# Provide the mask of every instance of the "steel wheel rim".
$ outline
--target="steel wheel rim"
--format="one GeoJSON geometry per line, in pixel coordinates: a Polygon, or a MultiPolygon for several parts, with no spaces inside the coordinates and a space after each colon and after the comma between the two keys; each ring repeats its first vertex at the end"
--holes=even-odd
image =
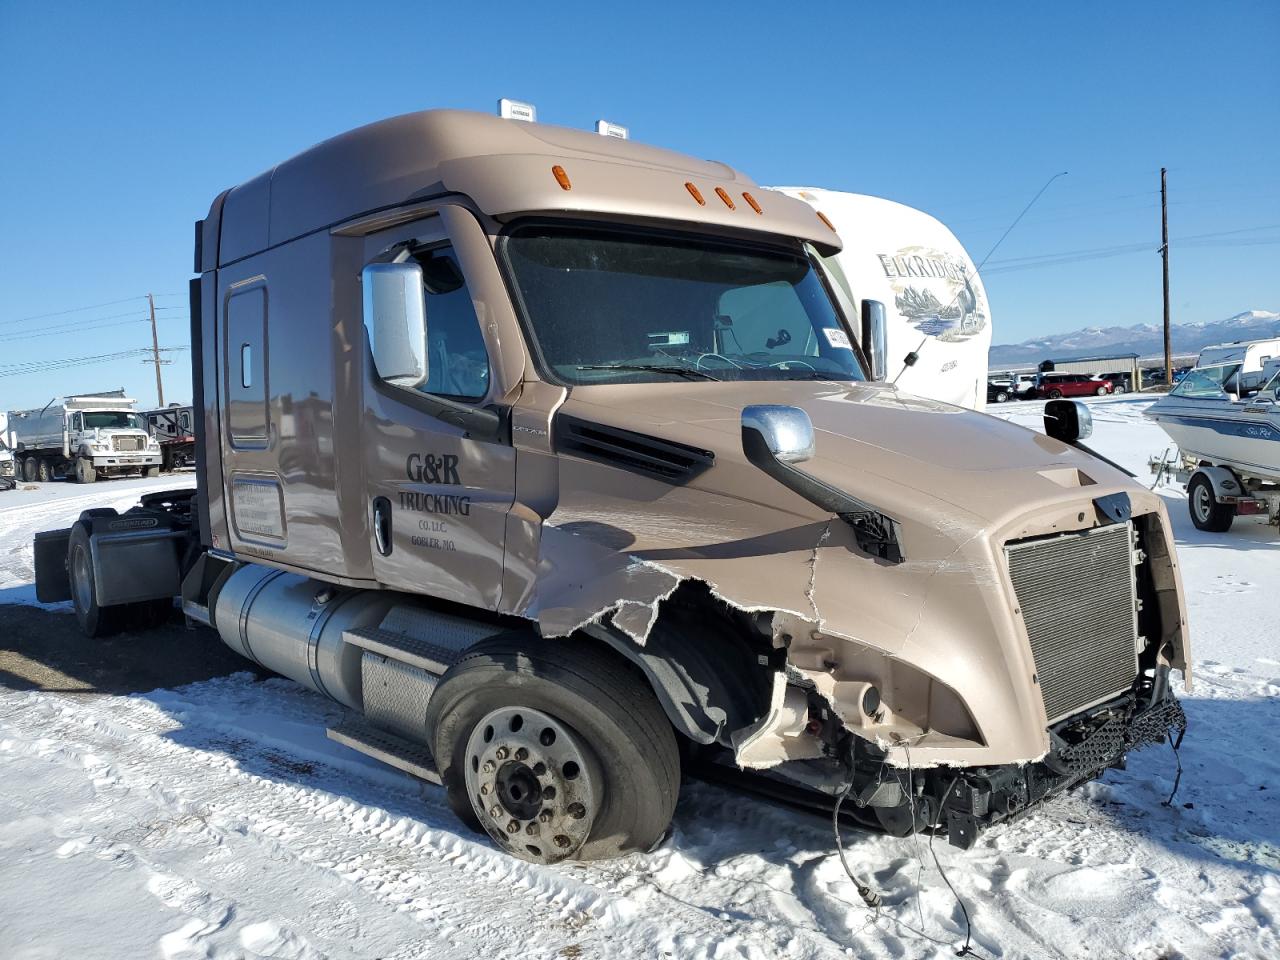
{"type": "Polygon", "coordinates": [[[467,740],[464,763],[467,792],[475,813],[484,828],[500,845],[526,860],[550,864],[574,856],[588,839],[603,798],[603,780],[597,755],[571,727],[539,710],[517,706],[496,709],[480,720],[467,740]]]}
{"type": "Polygon", "coordinates": [[[82,547],[77,547],[73,554],[72,561],[72,582],[76,605],[81,611],[88,611],[92,602],[92,593],[90,573],[88,563],[87,551],[82,547]]]}
{"type": "Polygon", "coordinates": [[[1211,510],[1208,488],[1205,485],[1201,484],[1197,486],[1193,499],[1193,505],[1197,518],[1203,522],[1207,522],[1209,518],[1211,510]]]}

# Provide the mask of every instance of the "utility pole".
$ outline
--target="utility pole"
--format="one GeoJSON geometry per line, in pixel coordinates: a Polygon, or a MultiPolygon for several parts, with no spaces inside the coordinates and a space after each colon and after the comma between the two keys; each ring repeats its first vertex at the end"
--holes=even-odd
{"type": "Polygon", "coordinates": [[[1169,278],[1169,257],[1168,238],[1166,168],[1162,167],[1160,172],[1161,180],[1161,210],[1162,244],[1160,249],[1163,265],[1163,335],[1165,366],[1165,382],[1168,387],[1172,388],[1172,368],[1169,278]]]}
{"type": "MultiPolygon", "coordinates": [[[[161,361],[156,322],[156,315],[153,295],[149,293],[147,297],[149,304],[150,320],[153,345],[153,360],[155,368],[156,384],[158,399],[158,406],[163,408],[165,404],[161,373],[161,361]]],[[[1167,271],[1166,273],[1166,346],[1167,342],[1167,271]]]]}

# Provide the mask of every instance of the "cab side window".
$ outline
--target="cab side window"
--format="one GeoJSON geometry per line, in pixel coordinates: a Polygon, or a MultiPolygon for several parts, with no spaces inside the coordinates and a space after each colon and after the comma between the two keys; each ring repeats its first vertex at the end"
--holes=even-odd
{"type": "Polygon", "coordinates": [[[483,398],[488,391],[489,373],[488,358],[475,309],[455,254],[451,247],[439,247],[416,254],[415,259],[422,267],[427,324],[427,348],[428,378],[417,388],[422,392],[462,399],[475,400],[483,398]]]}

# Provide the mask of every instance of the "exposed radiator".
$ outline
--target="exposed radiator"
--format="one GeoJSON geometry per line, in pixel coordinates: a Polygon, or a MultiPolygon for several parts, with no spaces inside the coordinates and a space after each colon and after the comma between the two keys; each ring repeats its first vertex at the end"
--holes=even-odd
{"type": "Polygon", "coordinates": [[[145,449],[145,438],[137,436],[117,436],[113,438],[113,450],[118,452],[125,451],[139,451],[145,449]]]}
{"type": "Polygon", "coordinates": [[[1131,686],[1137,674],[1136,585],[1131,523],[1124,523],[1056,537],[1007,544],[1006,552],[1010,573],[1033,654],[1046,711],[1050,724],[1123,692],[1131,686]]]}

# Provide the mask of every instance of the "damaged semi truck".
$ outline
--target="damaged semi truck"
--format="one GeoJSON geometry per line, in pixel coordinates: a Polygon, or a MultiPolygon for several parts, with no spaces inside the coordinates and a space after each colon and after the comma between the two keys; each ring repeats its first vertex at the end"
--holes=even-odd
{"type": "Polygon", "coordinates": [[[841,248],[836,230],[804,202],[762,189],[734,168],[627,141],[467,112],[427,111],[375,123],[330,140],[217,197],[198,227],[191,294],[198,489],[150,496],[132,511],[88,510],[73,527],[36,538],[38,595],[71,599],[83,629],[98,633],[132,610],[180,595],[182,610],[247,658],[336,700],[351,712],[331,738],[444,787],[457,814],[516,856],[538,862],[601,858],[649,848],[667,831],[686,758],[717,761],[829,797],[897,834],[936,827],[967,847],[980,829],[1121,763],[1127,751],[1185,726],[1169,675],[1188,666],[1186,618],[1169,522],[1159,498],[1070,442],[1087,434],[1083,408],[1062,400],[1049,422],[1058,440],[967,410],[906,395],[883,382],[883,308],[865,300],[860,318],[843,314],[821,262],[841,248]]]}

